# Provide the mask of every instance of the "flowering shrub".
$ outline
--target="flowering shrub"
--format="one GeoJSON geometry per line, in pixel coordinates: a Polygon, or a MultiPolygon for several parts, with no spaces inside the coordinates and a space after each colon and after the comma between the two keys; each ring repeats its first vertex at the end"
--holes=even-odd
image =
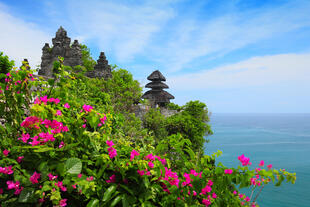
{"type": "Polygon", "coordinates": [[[270,164],[265,170],[263,160],[257,168],[250,169],[251,161],[244,155],[238,157],[241,165],[236,168],[228,168],[220,164],[216,165],[212,161],[222,153],[218,152],[210,156],[206,155],[201,156],[190,149],[191,142],[179,135],[172,135],[155,146],[146,140],[151,139],[147,135],[139,139],[127,135],[123,129],[124,120],[115,112],[111,106],[98,106],[85,102],[78,102],[81,98],[72,99],[72,95],[79,92],[70,93],[66,89],[74,85],[77,78],[72,74],[66,73],[60,63],[59,74],[55,74],[55,79],[46,81],[33,77],[32,72],[23,68],[0,75],[9,79],[0,85],[4,90],[0,95],[1,112],[5,115],[5,123],[0,129],[1,156],[0,165],[0,202],[2,207],[10,206],[128,206],[256,206],[256,197],[241,194],[238,189],[244,187],[253,188],[260,188],[271,182],[279,186],[284,179],[294,184],[296,176],[283,170],[272,169],[270,164]],[[173,146],[173,150],[179,153],[179,157],[173,157],[169,151],[169,146],[173,146]],[[31,92],[33,86],[40,86],[42,90],[31,92]],[[182,156],[185,148],[190,156],[182,156]],[[184,166],[175,165],[175,162],[182,162],[184,166]]]}

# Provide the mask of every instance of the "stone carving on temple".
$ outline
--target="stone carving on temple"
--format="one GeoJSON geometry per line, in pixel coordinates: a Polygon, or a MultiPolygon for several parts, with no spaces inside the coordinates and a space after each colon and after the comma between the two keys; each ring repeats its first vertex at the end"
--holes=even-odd
{"type": "Polygon", "coordinates": [[[97,63],[94,67],[94,70],[92,71],[88,71],[86,74],[86,76],[92,78],[97,78],[95,77],[101,78],[108,79],[112,77],[111,68],[109,64],[108,65],[108,60],[107,60],[105,55],[104,52],[101,52],[98,61],[97,59],[97,63]]]}
{"type": "MultiPolygon", "coordinates": [[[[58,56],[64,57],[64,65],[73,67],[79,65],[83,66],[82,55],[82,50],[78,40],[74,40],[73,44],[70,46],[71,42],[71,38],[67,37],[67,31],[61,26],[56,33],[56,37],[51,40],[53,45],[51,48],[48,43],[45,43],[44,47],[42,48],[41,67],[38,73],[40,75],[46,76],[50,77],[53,76],[53,62],[58,60],[58,56]]],[[[85,75],[91,78],[105,78],[103,79],[111,78],[112,74],[111,73],[111,68],[108,64],[108,60],[107,60],[105,55],[102,51],[93,71],[88,71],[85,75]]]]}

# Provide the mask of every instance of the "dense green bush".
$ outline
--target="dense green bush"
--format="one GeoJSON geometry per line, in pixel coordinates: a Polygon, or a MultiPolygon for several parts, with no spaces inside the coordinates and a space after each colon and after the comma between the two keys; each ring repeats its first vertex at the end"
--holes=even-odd
{"type": "MultiPolygon", "coordinates": [[[[172,119],[177,122],[176,126],[182,131],[155,142],[154,137],[141,128],[141,122],[131,113],[125,110],[137,101],[141,91],[137,83],[127,71],[121,70],[114,72],[114,82],[86,78],[82,75],[65,71],[61,58],[58,71],[54,78],[47,80],[33,77],[32,72],[24,68],[12,70],[8,73],[0,75],[5,81],[0,83],[0,116],[6,120],[0,126],[0,202],[2,207],[17,206],[84,206],[90,207],[107,206],[251,206],[256,206],[255,198],[249,197],[238,192],[238,188],[261,188],[270,182],[280,185],[283,180],[295,183],[296,176],[283,170],[278,171],[270,166],[251,169],[249,159],[243,155],[238,158],[242,164],[236,168],[227,168],[221,164],[215,165],[213,160],[222,153],[218,152],[211,155],[203,155],[192,148],[192,137],[188,137],[208,128],[204,124],[199,127],[193,125],[207,118],[198,111],[206,111],[205,105],[198,102],[190,102],[179,115],[169,117],[169,126],[173,126],[172,119]],[[184,125],[186,121],[198,128],[192,131],[184,125]]],[[[155,117],[160,115],[154,111],[155,117]]]]}

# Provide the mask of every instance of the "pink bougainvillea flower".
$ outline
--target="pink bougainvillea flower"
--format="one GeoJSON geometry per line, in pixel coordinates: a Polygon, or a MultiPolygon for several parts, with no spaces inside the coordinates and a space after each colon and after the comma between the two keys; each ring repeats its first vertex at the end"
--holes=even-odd
{"type": "Polygon", "coordinates": [[[196,191],[193,191],[193,196],[196,196],[197,195],[196,191]]]}
{"type": "Polygon", "coordinates": [[[81,178],[82,176],[81,172],[80,174],[77,175],[78,178],[81,178]]]}
{"type": "Polygon", "coordinates": [[[62,148],[64,146],[64,142],[62,140],[59,146],[59,148],[62,148]]]}
{"type": "Polygon", "coordinates": [[[13,169],[12,171],[12,166],[11,165],[7,167],[0,167],[0,173],[7,174],[9,175],[14,173],[13,169]]]}
{"type": "Polygon", "coordinates": [[[83,110],[86,112],[91,112],[93,108],[92,106],[88,105],[83,105],[83,110]]]}
{"type": "Polygon", "coordinates": [[[65,103],[64,105],[64,109],[65,108],[69,109],[70,107],[71,106],[67,103],[65,103]]]}
{"type": "Polygon", "coordinates": [[[34,184],[38,183],[38,179],[40,179],[40,173],[34,172],[32,176],[30,178],[30,182],[31,180],[32,184],[34,184]]]}
{"type": "Polygon", "coordinates": [[[208,199],[204,199],[202,200],[202,204],[203,204],[207,207],[210,205],[211,205],[211,201],[208,199]]]}
{"type": "Polygon", "coordinates": [[[251,162],[248,162],[251,160],[249,158],[244,156],[244,154],[240,155],[242,156],[238,156],[238,160],[242,163],[243,166],[251,165],[251,162]]]}
{"type": "Polygon", "coordinates": [[[61,201],[60,199],[59,205],[60,207],[64,207],[67,206],[67,202],[66,204],[67,199],[62,199],[61,201]]]}
{"type": "Polygon", "coordinates": [[[233,191],[233,194],[236,195],[237,195],[237,191],[233,191]]]}
{"type": "Polygon", "coordinates": [[[135,156],[139,156],[141,154],[139,152],[134,149],[133,149],[130,155],[130,161],[132,161],[133,160],[135,156]]]}
{"type": "Polygon", "coordinates": [[[85,179],[88,181],[93,181],[94,177],[92,176],[88,177],[85,179]]]}
{"type": "Polygon", "coordinates": [[[114,174],[109,178],[110,179],[105,181],[108,183],[115,183],[116,181],[116,175],[114,174]]]}
{"type": "Polygon", "coordinates": [[[109,156],[111,159],[112,159],[117,156],[117,152],[115,148],[111,147],[108,148],[109,156]]]}
{"type": "Polygon", "coordinates": [[[111,140],[107,140],[106,143],[109,147],[113,147],[111,146],[115,145],[112,140],[110,141],[111,140]]]}
{"type": "Polygon", "coordinates": [[[7,155],[11,152],[9,150],[5,149],[4,151],[3,149],[3,155],[5,156],[9,156],[7,155]]]}
{"type": "Polygon", "coordinates": [[[83,124],[82,127],[85,128],[86,128],[86,124],[83,124]]]}
{"type": "Polygon", "coordinates": [[[72,185],[72,186],[75,190],[77,187],[76,188],[77,184],[72,185]]]}
{"type": "Polygon", "coordinates": [[[231,169],[225,169],[224,172],[226,174],[232,174],[233,170],[231,169]]]}
{"type": "Polygon", "coordinates": [[[49,180],[53,180],[57,179],[58,176],[57,175],[53,175],[50,173],[48,174],[49,180]]]}
{"type": "Polygon", "coordinates": [[[148,162],[148,166],[151,168],[154,168],[154,162],[153,164],[150,160],[150,162],[148,162]]]}
{"type": "Polygon", "coordinates": [[[261,160],[259,164],[259,166],[264,166],[264,160],[261,160]]]}
{"type": "Polygon", "coordinates": [[[17,158],[17,162],[20,163],[21,163],[21,162],[24,157],[25,156],[20,156],[17,158]]]}
{"type": "Polygon", "coordinates": [[[213,199],[217,198],[217,194],[215,193],[213,193],[212,196],[212,198],[215,198],[213,199]]]}
{"type": "Polygon", "coordinates": [[[21,123],[21,127],[28,128],[30,129],[33,128],[39,129],[39,125],[42,121],[41,119],[35,116],[28,116],[30,117],[26,117],[24,121],[21,123]]]}
{"type": "Polygon", "coordinates": [[[23,187],[18,186],[21,184],[19,183],[21,182],[17,181],[15,183],[12,181],[8,181],[6,182],[9,190],[11,189],[15,189],[15,190],[14,194],[17,195],[19,195],[23,189],[23,187]]]}
{"type": "Polygon", "coordinates": [[[100,118],[101,123],[104,124],[105,124],[105,120],[107,119],[105,115],[103,118],[100,118]]]}
{"type": "Polygon", "coordinates": [[[151,161],[155,161],[155,157],[152,153],[146,156],[144,157],[147,159],[151,161]]]}
{"type": "Polygon", "coordinates": [[[249,200],[251,199],[247,196],[244,200],[247,202],[251,201],[249,200]]]}
{"type": "Polygon", "coordinates": [[[63,113],[59,110],[57,110],[55,115],[57,116],[61,116],[62,114],[63,113]]]}
{"type": "Polygon", "coordinates": [[[272,168],[272,164],[268,164],[270,165],[267,165],[267,168],[271,169],[272,168]]]}
{"type": "Polygon", "coordinates": [[[143,171],[145,170],[137,170],[137,173],[141,176],[143,176],[145,172],[143,171]]]}
{"type": "Polygon", "coordinates": [[[211,192],[212,188],[208,185],[206,185],[201,191],[202,194],[205,195],[210,192],[211,192]]]}
{"type": "Polygon", "coordinates": [[[55,183],[55,186],[59,187],[61,190],[61,191],[65,191],[63,192],[67,191],[67,188],[64,186],[62,181],[57,181],[59,182],[55,183]]]}

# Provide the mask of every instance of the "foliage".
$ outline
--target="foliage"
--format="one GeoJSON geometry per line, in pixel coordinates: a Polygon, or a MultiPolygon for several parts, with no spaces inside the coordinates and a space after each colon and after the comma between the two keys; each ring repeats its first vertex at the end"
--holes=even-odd
{"type": "MultiPolygon", "coordinates": [[[[12,69],[14,65],[14,61],[11,60],[11,62],[8,57],[9,56],[5,56],[4,57],[3,52],[0,51],[0,73],[7,74],[12,69]]],[[[3,81],[1,78],[0,80],[3,81]]]]}
{"type": "Polygon", "coordinates": [[[84,44],[80,44],[82,51],[82,58],[83,66],[85,66],[86,70],[89,71],[94,70],[94,66],[96,65],[96,61],[91,57],[90,49],[85,45],[84,44]]]}
{"type": "Polygon", "coordinates": [[[142,95],[142,89],[138,81],[134,80],[132,74],[131,74],[126,70],[120,68],[114,67],[114,69],[112,72],[112,78],[107,80],[108,81],[104,81],[103,86],[103,90],[108,93],[109,93],[111,98],[111,102],[114,106],[115,110],[123,112],[128,111],[132,111],[132,108],[133,104],[137,104],[140,100],[142,95]]]}
{"type": "MultiPolygon", "coordinates": [[[[128,72],[123,70],[113,73],[115,83],[85,79],[79,74],[65,72],[62,62],[61,58],[58,71],[54,78],[47,80],[33,77],[32,71],[22,68],[0,76],[8,80],[0,84],[0,102],[1,114],[5,114],[5,124],[0,126],[0,202],[2,207],[15,206],[133,206],[256,206],[256,198],[248,197],[238,192],[238,188],[261,188],[270,182],[278,186],[285,180],[294,184],[296,178],[295,174],[280,170],[272,169],[272,166],[250,169],[249,159],[243,155],[238,158],[242,165],[235,168],[227,168],[221,164],[215,165],[213,161],[221,152],[203,156],[193,150],[190,137],[184,137],[189,132],[173,134],[155,144],[151,136],[144,132],[135,132],[141,129],[141,123],[130,113],[120,113],[117,109],[125,110],[130,105],[122,98],[127,97],[132,105],[136,99],[128,94],[115,98],[116,93],[129,89],[132,95],[138,97],[141,92],[128,72]],[[93,91],[99,92],[101,98],[97,100],[93,91]],[[133,82],[128,86],[124,81],[133,82]],[[125,101],[123,107],[120,100],[125,101]],[[129,130],[132,125],[134,131],[129,130]],[[101,84],[95,88],[96,83],[101,84]],[[99,86],[103,86],[103,92],[99,86]]],[[[193,116],[200,115],[196,121],[206,119],[199,111],[207,109],[201,103],[195,102],[186,105],[181,117],[171,118],[169,123],[179,118],[194,123],[193,116]]]]}

